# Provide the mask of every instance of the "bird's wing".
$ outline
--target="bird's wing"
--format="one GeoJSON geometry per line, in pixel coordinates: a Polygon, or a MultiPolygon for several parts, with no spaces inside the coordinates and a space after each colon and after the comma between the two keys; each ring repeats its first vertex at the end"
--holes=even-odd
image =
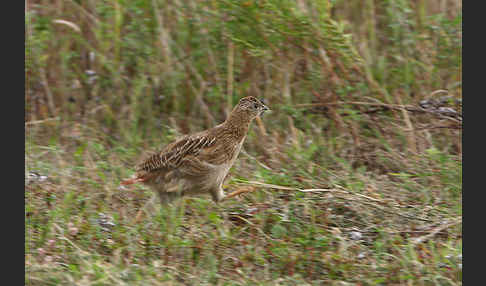
{"type": "Polygon", "coordinates": [[[171,169],[179,167],[181,163],[192,157],[197,157],[198,154],[206,149],[211,148],[215,143],[217,137],[209,136],[206,134],[197,134],[190,136],[186,136],[168,145],[161,151],[153,155],[137,166],[136,171],[146,173],[156,171],[162,169],[171,169]]]}
{"type": "Polygon", "coordinates": [[[222,166],[229,164],[232,160],[237,146],[231,142],[228,142],[219,137],[216,142],[205,148],[200,149],[199,152],[189,155],[183,158],[177,170],[181,173],[191,177],[203,177],[212,172],[218,172],[217,170],[222,166]]]}
{"type": "Polygon", "coordinates": [[[218,138],[218,143],[211,146],[203,150],[196,156],[200,161],[216,166],[224,164],[231,162],[234,157],[238,153],[241,146],[240,142],[237,141],[232,138],[226,138],[225,134],[221,134],[218,138]]]}

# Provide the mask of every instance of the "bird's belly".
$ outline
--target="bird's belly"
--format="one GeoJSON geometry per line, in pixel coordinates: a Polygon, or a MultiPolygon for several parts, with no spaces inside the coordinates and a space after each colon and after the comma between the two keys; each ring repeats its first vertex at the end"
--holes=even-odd
{"type": "Polygon", "coordinates": [[[223,164],[216,166],[215,166],[213,175],[216,181],[216,184],[218,188],[222,185],[225,178],[235,161],[238,156],[242,146],[243,142],[243,140],[238,144],[236,145],[230,160],[227,162],[223,164]]]}
{"type": "Polygon", "coordinates": [[[181,191],[187,195],[194,195],[204,193],[208,193],[211,189],[219,188],[222,184],[230,168],[231,168],[232,162],[229,162],[224,164],[218,165],[209,165],[206,167],[210,167],[207,173],[203,176],[178,176],[178,172],[169,172],[165,178],[166,179],[155,180],[153,184],[163,184],[166,192],[174,192],[181,191]]]}
{"type": "Polygon", "coordinates": [[[241,148],[242,142],[234,146],[230,159],[222,164],[212,164],[204,161],[200,162],[201,166],[197,167],[204,170],[204,174],[194,175],[191,169],[191,172],[183,171],[176,169],[168,172],[163,176],[158,177],[154,182],[154,185],[163,184],[166,192],[182,191],[185,194],[190,194],[194,195],[211,192],[211,190],[220,189],[230,169],[234,163],[238,155],[241,148]]]}
{"type": "Polygon", "coordinates": [[[234,162],[230,162],[217,166],[216,169],[215,167],[212,175],[213,179],[213,182],[214,186],[219,187],[223,182],[231,167],[233,163],[234,162]]]}
{"type": "Polygon", "coordinates": [[[218,188],[222,185],[224,180],[235,161],[240,151],[243,141],[236,145],[232,151],[231,159],[222,164],[215,165],[213,164],[208,164],[211,170],[204,178],[204,182],[208,188],[218,188]]]}

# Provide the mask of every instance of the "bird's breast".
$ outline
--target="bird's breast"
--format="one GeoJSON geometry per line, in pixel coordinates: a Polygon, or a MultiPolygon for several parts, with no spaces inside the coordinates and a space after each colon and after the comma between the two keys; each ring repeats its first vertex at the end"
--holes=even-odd
{"type": "Polygon", "coordinates": [[[244,140],[240,140],[242,141],[237,144],[233,145],[233,150],[230,151],[230,155],[228,160],[227,160],[221,164],[215,165],[213,165],[213,171],[211,175],[212,180],[216,185],[220,186],[223,182],[226,176],[233,165],[241,149],[244,140]]]}

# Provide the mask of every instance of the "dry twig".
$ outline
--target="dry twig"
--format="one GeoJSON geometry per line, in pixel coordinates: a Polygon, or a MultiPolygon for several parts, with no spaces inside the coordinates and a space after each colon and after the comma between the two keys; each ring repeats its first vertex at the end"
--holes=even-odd
{"type": "Polygon", "coordinates": [[[456,220],[445,224],[443,224],[435,228],[429,233],[426,235],[416,238],[412,241],[413,244],[417,244],[427,240],[431,238],[437,234],[438,233],[448,228],[456,225],[462,223],[462,218],[457,218],[456,220]]]}

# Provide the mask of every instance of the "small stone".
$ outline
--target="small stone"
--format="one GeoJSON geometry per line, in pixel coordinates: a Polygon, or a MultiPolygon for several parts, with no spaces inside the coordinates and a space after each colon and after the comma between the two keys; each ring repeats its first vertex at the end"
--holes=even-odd
{"type": "Polygon", "coordinates": [[[44,175],[41,175],[35,172],[29,172],[26,179],[27,179],[27,183],[30,184],[35,183],[39,183],[47,181],[48,177],[44,175]]]}
{"type": "Polygon", "coordinates": [[[99,217],[97,221],[98,223],[101,227],[102,231],[109,232],[111,232],[112,228],[116,226],[116,224],[111,221],[114,220],[110,217],[109,217],[103,213],[98,213],[99,217]]]}
{"type": "Polygon", "coordinates": [[[440,268],[448,268],[449,266],[445,263],[438,263],[437,267],[440,268]]]}
{"type": "Polygon", "coordinates": [[[360,240],[362,238],[362,234],[361,233],[357,231],[354,231],[350,233],[350,236],[352,240],[360,240]]]}
{"type": "Polygon", "coordinates": [[[96,74],[97,73],[93,70],[86,70],[85,72],[87,76],[95,76],[96,74]]]}

